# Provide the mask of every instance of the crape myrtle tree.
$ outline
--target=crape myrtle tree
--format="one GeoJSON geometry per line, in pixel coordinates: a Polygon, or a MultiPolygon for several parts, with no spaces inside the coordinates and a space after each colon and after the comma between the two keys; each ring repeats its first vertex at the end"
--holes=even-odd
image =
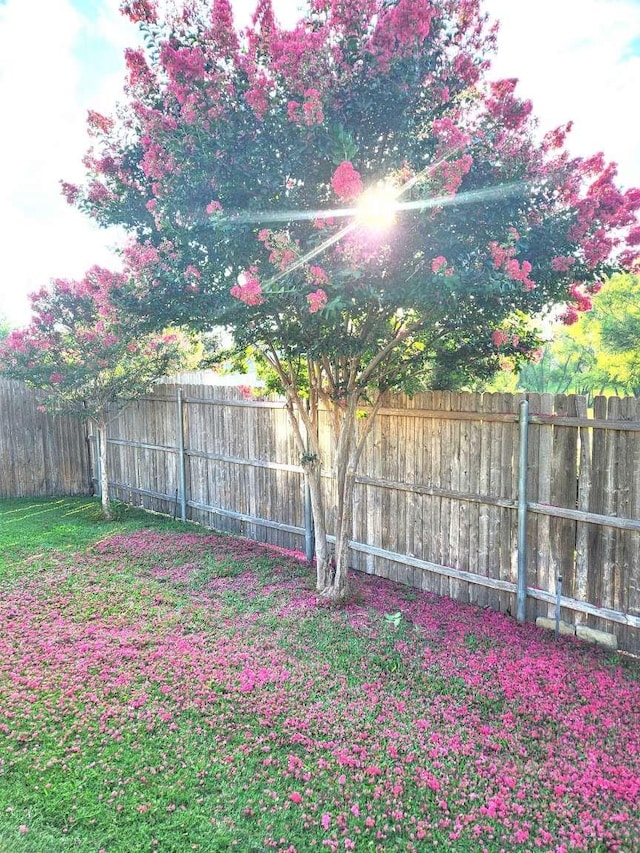
{"type": "Polygon", "coordinates": [[[314,517],[318,591],[332,602],[345,599],[355,473],[383,392],[460,386],[491,374],[508,358],[517,365],[531,358],[540,344],[528,318],[559,302],[578,312],[593,285],[618,262],[631,265],[640,235],[636,222],[640,191],[620,192],[615,183],[615,168],[598,155],[588,159],[571,158],[564,146],[568,125],[541,136],[533,119],[531,103],[517,98],[515,80],[486,81],[496,31],[473,0],[313,0],[305,17],[290,30],[276,22],[270,0],[260,0],[248,29],[237,32],[228,0],[191,0],[178,12],[160,13],[152,0],[127,0],[122,10],[143,28],[145,48],[127,51],[127,98],[112,117],[89,114],[94,143],[86,158],[87,178],[83,186],[63,185],[67,198],[103,225],[120,224],[136,236],[128,258],[135,269],[125,303],[154,327],[180,322],[199,329],[228,327],[239,351],[250,351],[268,365],[284,393],[310,490],[314,517]],[[327,545],[327,499],[320,485],[324,460],[318,440],[319,409],[329,412],[335,439],[332,461],[336,479],[335,550],[327,545]]]}
{"type": "Polygon", "coordinates": [[[57,414],[67,413],[95,423],[99,439],[102,511],[106,520],[112,520],[113,514],[109,495],[106,432],[108,420],[120,406],[147,393],[156,379],[182,366],[191,349],[190,341],[184,333],[156,334],[142,331],[133,318],[123,314],[114,304],[114,295],[128,281],[128,275],[94,267],[80,281],[54,280],[50,286],[32,295],[32,321],[26,328],[12,331],[0,344],[0,374],[19,380],[43,393],[42,409],[57,414]]]}

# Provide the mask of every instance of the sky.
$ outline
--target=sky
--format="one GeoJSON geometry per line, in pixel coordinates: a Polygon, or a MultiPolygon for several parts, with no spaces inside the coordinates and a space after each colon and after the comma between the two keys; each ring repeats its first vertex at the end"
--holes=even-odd
{"type": "MultiPolygon", "coordinates": [[[[82,159],[88,147],[85,121],[89,108],[109,115],[118,99],[124,77],[123,49],[136,43],[136,28],[118,13],[119,0],[0,0],[0,104],[3,112],[0,139],[0,316],[16,327],[28,323],[30,312],[27,294],[43,287],[53,278],[80,278],[91,265],[119,266],[112,250],[119,236],[101,229],[66,203],[60,192],[59,181],[80,182],[83,176],[82,159]]],[[[574,154],[587,156],[600,151],[618,164],[622,187],[640,186],[640,120],[637,113],[640,88],[640,0],[484,0],[484,9],[501,23],[498,51],[490,77],[519,77],[519,95],[531,98],[543,131],[574,120],[569,146],[574,154]]],[[[290,24],[296,17],[297,0],[273,0],[280,21],[290,24]]],[[[246,22],[255,5],[254,0],[235,0],[236,22],[246,22]]]]}

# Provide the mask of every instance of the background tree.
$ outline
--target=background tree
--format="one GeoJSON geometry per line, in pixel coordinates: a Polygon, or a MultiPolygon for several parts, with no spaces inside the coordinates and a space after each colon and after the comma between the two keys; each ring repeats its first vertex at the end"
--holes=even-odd
{"type": "Polygon", "coordinates": [[[26,329],[12,331],[0,345],[0,372],[44,393],[43,407],[54,413],[69,413],[94,422],[97,429],[100,451],[101,495],[104,518],[113,518],[109,494],[106,431],[108,417],[113,406],[119,406],[148,392],[154,381],[168,372],[183,366],[190,349],[185,335],[173,333],[160,335],[141,332],[134,319],[123,315],[114,305],[113,297],[127,280],[126,275],[95,267],[80,281],[54,280],[51,285],[32,296],[33,320],[26,329]]]}
{"type": "Polygon", "coordinates": [[[218,324],[232,330],[239,351],[250,351],[269,366],[284,393],[311,492],[315,523],[318,590],[333,602],[345,598],[353,487],[360,454],[384,391],[450,387],[491,375],[507,358],[516,365],[530,358],[540,342],[527,319],[560,301],[572,312],[582,310],[593,285],[612,268],[609,260],[629,235],[631,248],[621,260],[629,265],[640,234],[635,218],[640,191],[621,192],[615,185],[615,168],[598,156],[585,160],[570,157],[563,145],[569,125],[539,138],[529,102],[515,96],[516,80],[484,82],[496,36],[475,0],[312,0],[308,15],[289,31],[276,24],[269,0],[259,0],[251,26],[237,33],[228,0],[184,3],[184,9],[161,17],[152,0],[127,0],[122,8],[145,32],[146,50],[127,51],[128,99],[113,118],[91,113],[88,124],[95,141],[86,161],[89,174],[85,186],[63,185],[68,199],[104,225],[121,224],[138,238],[126,255],[134,270],[126,304],[153,328],[181,322],[202,330],[218,324]],[[336,469],[335,554],[327,545],[327,507],[320,474],[330,460],[336,469]],[[336,438],[332,460],[323,459],[318,441],[319,408],[329,412],[336,438]]]}
{"type": "Polygon", "coordinates": [[[587,331],[593,330],[594,336],[599,335],[601,345],[598,354],[598,366],[608,375],[610,383],[620,393],[640,396],[640,277],[631,275],[617,275],[608,280],[594,300],[593,311],[587,315],[588,322],[587,331]]]}
{"type": "Polygon", "coordinates": [[[10,326],[9,322],[6,317],[0,315],[0,341],[4,339],[9,335],[10,331],[10,326]]]}
{"type": "Polygon", "coordinates": [[[552,340],[545,345],[539,361],[524,366],[514,386],[529,391],[557,393],[578,393],[592,396],[605,393],[635,396],[640,396],[640,280],[637,276],[620,274],[612,276],[592,299],[592,308],[578,317],[575,323],[556,327],[552,340]]]}

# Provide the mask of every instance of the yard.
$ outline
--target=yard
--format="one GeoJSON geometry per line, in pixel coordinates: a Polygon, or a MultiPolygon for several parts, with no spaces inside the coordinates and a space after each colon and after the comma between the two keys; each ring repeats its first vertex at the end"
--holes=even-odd
{"type": "Polygon", "coordinates": [[[361,575],[354,578],[355,598],[344,610],[317,606],[312,573],[295,555],[126,509],[117,523],[99,522],[94,501],[59,499],[0,502],[0,853],[121,853],[205,851],[431,851],[640,851],[640,665],[566,638],[557,641],[531,626],[518,627],[511,618],[361,575]]]}

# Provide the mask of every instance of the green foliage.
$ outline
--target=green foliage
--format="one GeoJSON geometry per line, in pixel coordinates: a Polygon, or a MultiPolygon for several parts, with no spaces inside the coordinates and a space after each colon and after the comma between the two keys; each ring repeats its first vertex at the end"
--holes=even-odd
{"type": "Polygon", "coordinates": [[[4,340],[9,335],[11,328],[8,320],[4,316],[0,315],[0,341],[4,340]]]}
{"type": "Polygon", "coordinates": [[[129,59],[130,95],[116,120],[94,115],[90,129],[95,138],[87,184],[73,193],[80,207],[102,223],[124,225],[140,242],[126,256],[136,269],[122,304],[156,328],[181,322],[205,330],[218,323],[232,329],[239,351],[251,347],[276,372],[282,390],[291,385],[304,395],[311,386],[300,378],[312,361],[319,390],[337,404],[350,387],[415,391],[422,387],[461,387],[490,377],[505,358],[517,365],[529,360],[539,341],[527,317],[566,299],[571,281],[593,282],[611,267],[602,235],[608,228],[600,193],[633,220],[631,204],[611,184],[613,174],[597,161],[568,161],[561,153],[564,130],[537,144],[529,104],[516,98],[510,80],[489,86],[481,80],[493,42],[475,2],[468,2],[461,16],[446,2],[415,4],[415,32],[397,3],[369,3],[356,13],[320,5],[291,33],[276,26],[267,3],[242,39],[214,5],[214,28],[205,27],[210,5],[202,0],[181,17],[141,16],[148,50],[129,59]],[[384,204],[407,203],[390,230],[372,229],[353,210],[360,189],[373,190],[383,185],[390,192],[384,204]],[[589,208],[568,205],[595,176],[599,180],[589,208]],[[571,270],[551,265],[555,256],[571,258],[571,270]]]}
{"type": "Polygon", "coordinates": [[[528,391],[558,393],[576,393],[588,395],[609,394],[640,396],[640,276],[619,274],[611,277],[594,297],[592,310],[581,314],[577,322],[570,326],[555,326],[556,332],[551,342],[545,345],[540,362],[523,367],[518,380],[518,387],[528,391]]]}

